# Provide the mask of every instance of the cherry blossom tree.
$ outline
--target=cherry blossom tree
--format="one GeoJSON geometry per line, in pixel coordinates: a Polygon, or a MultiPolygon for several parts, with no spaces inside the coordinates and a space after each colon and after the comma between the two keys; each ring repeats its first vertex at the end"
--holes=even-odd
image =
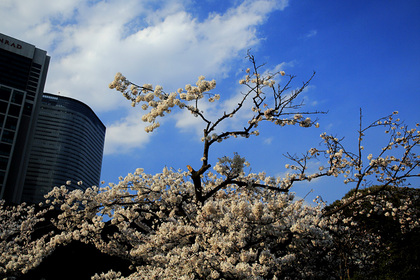
{"type": "MultiPolygon", "coordinates": [[[[223,98],[223,94],[216,93],[216,83],[200,76],[195,86],[188,85],[173,92],[165,92],[161,86],[146,84],[142,86],[135,84],[118,72],[110,87],[120,92],[132,105],[146,111],[141,120],[150,123],[145,132],[152,132],[160,126],[157,120],[176,110],[186,110],[203,123],[203,152],[200,166],[188,165],[185,171],[164,167],[161,173],[150,175],[140,168],[120,179],[119,183],[101,187],[93,186],[85,191],[67,189],[65,185],[53,189],[40,206],[25,205],[13,206],[0,205],[0,248],[1,252],[0,273],[2,277],[17,277],[30,271],[59,246],[63,246],[75,240],[93,245],[102,252],[132,262],[130,275],[114,271],[92,275],[92,279],[334,279],[350,277],[347,268],[366,266],[374,262],[375,253],[382,244],[375,233],[359,230],[357,219],[343,215],[344,210],[368,197],[379,197],[389,187],[402,187],[419,174],[420,159],[417,154],[420,138],[417,128],[410,129],[395,117],[397,112],[363,127],[361,114],[356,152],[346,148],[342,139],[322,133],[323,146],[314,147],[300,156],[285,151],[290,162],[286,167],[291,171],[283,178],[271,177],[262,172],[252,173],[248,162],[238,154],[222,157],[215,163],[208,161],[213,146],[230,138],[258,136],[258,125],[267,121],[277,126],[294,125],[306,128],[318,125],[316,117],[324,112],[305,110],[300,96],[311,80],[313,76],[297,88],[291,89],[295,77],[282,71],[272,73],[257,64],[254,57],[249,53],[250,66],[239,83],[244,89],[238,103],[229,111],[225,111],[212,120],[202,107],[206,102],[214,103],[223,98]],[[309,205],[302,199],[296,199],[291,191],[295,182],[306,182],[328,176],[344,176],[344,183],[356,184],[353,195],[333,207],[326,208],[321,198],[316,200],[316,206],[309,205]],[[384,146],[365,155],[363,144],[367,131],[384,127],[388,141],[384,146]],[[238,118],[241,111],[247,111],[247,120],[239,126],[226,125],[229,119],[238,118]],[[320,168],[314,172],[308,168],[310,161],[320,162],[320,168]],[[377,181],[381,186],[367,193],[362,190],[377,181]],[[343,256],[343,249],[352,247],[343,256]],[[47,222],[48,226],[41,228],[47,222]]],[[[410,231],[419,227],[418,222],[409,222],[411,216],[401,213],[404,229],[410,231]]],[[[411,212],[409,198],[400,211],[411,212]]]]}

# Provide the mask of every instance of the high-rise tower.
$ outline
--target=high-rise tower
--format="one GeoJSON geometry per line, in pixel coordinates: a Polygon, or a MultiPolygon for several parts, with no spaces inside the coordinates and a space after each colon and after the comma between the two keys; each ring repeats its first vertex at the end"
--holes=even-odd
{"type": "Polygon", "coordinates": [[[10,202],[15,203],[21,202],[21,198],[33,135],[36,121],[44,87],[50,58],[45,51],[39,49],[32,45],[0,33],[0,199],[5,199],[10,202]]]}
{"type": "Polygon", "coordinates": [[[96,115],[86,104],[71,98],[44,93],[44,87],[50,58],[45,51],[39,49],[34,46],[0,33],[0,198],[14,204],[23,202],[36,203],[43,200],[43,196],[55,186],[65,185],[67,181],[72,181],[66,188],[73,189],[82,189],[99,184],[105,135],[105,127],[96,115]],[[81,180],[83,184],[77,184],[81,180]]]}
{"type": "Polygon", "coordinates": [[[71,181],[71,185],[67,185],[67,189],[83,189],[99,184],[105,135],[105,127],[90,107],[80,101],[66,97],[44,93],[42,100],[34,135],[23,192],[22,200],[27,202],[34,203],[42,201],[44,195],[54,187],[64,185],[67,181],[71,181]],[[81,180],[83,184],[78,184],[81,180]]]}

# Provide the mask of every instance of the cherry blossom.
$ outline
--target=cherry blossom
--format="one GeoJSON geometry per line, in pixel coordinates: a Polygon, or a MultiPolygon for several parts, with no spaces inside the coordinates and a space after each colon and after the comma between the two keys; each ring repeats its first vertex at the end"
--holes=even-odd
{"type": "Polygon", "coordinates": [[[249,162],[238,154],[219,158],[217,162],[208,162],[213,146],[230,138],[259,136],[258,125],[264,121],[278,126],[293,125],[305,128],[319,125],[315,116],[323,112],[303,110],[300,94],[309,84],[313,76],[299,88],[289,91],[295,77],[280,71],[275,73],[261,72],[253,56],[248,54],[251,65],[245,72],[239,83],[244,89],[241,99],[234,108],[213,120],[202,108],[204,102],[215,104],[224,98],[223,93],[216,93],[216,82],[200,75],[194,86],[190,84],[167,94],[160,85],[145,84],[138,86],[118,72],[110,87],[117,90],[135,107],[146,111],[141,120],[150,123],[145,132],[152,132],[160,126],[156,118],[166,116],[174,110],[187,110],[203,122],[203,150],[199,166],[188,165],[185,171],[164,167],[161,173],[148,174],[140,167],[114,184],[89,187],[85,190],[69,190],[66,185],[54,188],[40,205],[10,205],[0,202],[0,247],[1,253],[0,276],[7,279],[27,273],[59,246],[64,246],[74,240],[94,245],[99,251],[131,261],[131,274],[125,275],[116,270],[91,275],[92,279],[336,279],[349,278],[351,269],[371,267],[375,264],[375,258],[384,247],[379,234],[365,229],[359,215],[377,215],[397,222],[403,235],[419,228],[418,210],[414,207],[419,197],[404,196],[397,204],[389,200],[398,189],[408,184],[409,180],[419,176],[420,158],[418,154],[420,135],[418,128],[410,128],[397,118],[398,111],[363,127],[361,114],[356,148],[353,152],[345,146],[342,138],[324,133],[320,135],[323,145],[313,147],[302,155],[285,154],[289,161],[285,166],[290,172],[282,177],[271,177],[262,172],[253,173],[249,162]],[[328,207],[319,197],[311,206],[305,200],[294,197],[292,186],[297,182],[309,182],[315,179],[330,176],[343,178],[344,184],[353,184],[354,189],[351,195],[328,207]],[[387,142],[375,151],[364,147],[367,131],[384,129],[387,142]],[[249,118],[244,125],[238,127],[222,126],[227,119],[238,116],[239,111],[249,109],[249,118]],[[317,170],[309,169],[309,162],[317,162],[317,170]],[[276,80],[277,76],[288,78],[281,84],[276,80]],[[348,215],[349,208],[355,215],[348,215]]]}

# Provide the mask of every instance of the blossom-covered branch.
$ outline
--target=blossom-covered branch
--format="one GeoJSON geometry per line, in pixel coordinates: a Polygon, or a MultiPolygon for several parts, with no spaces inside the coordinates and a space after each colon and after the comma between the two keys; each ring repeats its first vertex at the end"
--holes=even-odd
{"type": "Polygon", "coordinates": [[[286,76],[285,71],[278,71],[274,73],[267,72],[263,74],[259,72],[263,65],[258,65],[253,55],[248,53],[248,58],[253,68],[247,68],[245,77],[239,81],[246,89],[237,105],[227,113],[225,112],[214,121],[207,117],[205,112],[200,110],[200,102],[205,102],[204,96],[208,96],[208,102],[213,102],[220,99],[220,95],[212,93],[216,86],[216,81],[206,81],[204,76],[200,76],[195,86],[188,85],[169,94],[163,92],[162,86],[153,86],[149,84],[139,86],[129,81],[120,72],[116,75],[114,81],[110,84],[110,88],[122,92],[124,97],[131,101],[133,106],[140,104],[143,110],[151,110],[143,116],[141,120],[153,123],[145,129],[149,133],[159,126],[156,117],[163,117],[166,113],[170,113],[173,107],[190,111],[193,115],[202,119],[203,123],[203,148],[202,165],[196,170],[190,165],[188,166],[195,188],[195,192],[197,201],[203,202],[218,190],[232,183],[232,178],[227,178],[224,182],[203,195],[202,176],[211,166],[208,161],[211,146],[231,137],[248,137],[252,135],[259,135],[257,128],[260,122],[267,121],[279,126],[290,125],[299,125],[303,127],[311,127],[316,122],[305,116],[323,113],[318,111],[308,112],[299,110],[303,107],[303,102],[296,103],[298,98],[312,79],[313,75],[297,89],[288,92],[295,77],[290,75],[284,85],[276,85],[276,76],[286,76]],[[229,129],[225,131],[219,131],[219,127],[227,120],[236,117],[241,110],[251,110],[252,115],[243,127],[229,129]],[[249,107],[244,105],[249,103],[249,107]]]}
{"type": "Polygon", "coordinates": [[[375,191],[379,192],[388,186],[396,186],[400,187],[408,185],[407,179],[416,177],[420,177],[420,156],[419,152],[420,144],[420,131],[418,130],[419,124],[414,128],[410,128],[403,123],[399,118],[394,118],[399,112],[393,112],[395,113],[379,119],[364,127],[362,125],[362,116],[360,113],[360,128],[358,132],[357,151],[353,152],[345,147],[344,143],[344,138],[340,138],[324,133],[320,136],[323,140],[324,149],[311,148],[303,157],[288,155],[286,156],[296,164],[287,164],[286,167],[296,171],[289,175],[289,187],[296,181],[310,181],[313,179],[325,176],[336,176],[343,175],[345,184],[352,183],[356,184],[354,195],[353,199],[342,205],[337,209],[328,213],[330,214],[340,210],[346,207],[355,201],[365,196],[356,196],[359,189],[368,187],[374,184],[383,186],[375,191]],[[378,128],[383,128],[388,136],[388,141],[376,151],[375,157],[374,152],[367,154],[363,145],[365,136],[369,131],[378,128]],[[320,161],[319,171],[311,174],[307,174],[307,162],[316,159],[320,161]],[[326,164],[322,164],[323,159],[327,160],[326,164]]]}

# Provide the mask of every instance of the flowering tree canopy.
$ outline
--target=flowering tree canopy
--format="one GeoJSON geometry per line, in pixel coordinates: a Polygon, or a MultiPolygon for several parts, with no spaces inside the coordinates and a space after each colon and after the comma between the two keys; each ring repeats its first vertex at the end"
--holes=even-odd
{"type": "MultiPolygon", "coordinates": [[[[343,210],[368,198],[380,197],[388,187],[401,187],[408,183],[408,179],[419,176],[420,157],[417,153],[420,141],[420,134],[417,128],[410,129],[395,117],[397,111],[365,127],[360,120],[359,138],[355,152],[347,149],[340,138],[322,133],[323,148],[312,148],[301,156],[287,154],[290,161],[285,167],[292,171],[283,178],[270,177],[263,173],[249,172],[247,160],[236,153],[233,157],[222,157],[215,163],[209,163],[209,155],[213,146],[232,137],[248,137],[259,134],[257,127],[262,122],[270,122],[277,126],[296,125],[303,127],[319,126],[315,117],[324,112],[303,110],[304,104],[298,99],[313,77],[294,90],[290,90],[294,77],[282,71],[261,73],[262,66],[257,65],[253,56],[248,54],[251,66],[239,82],[246,89],[236,106],[215,119],[210,119],[201,106],[205,102],[216,102],[224,96],[214,93],[217,83],[200,76],[195,86],[189,85],[170,93],[164,91],[161,86],[136,85],[119,73],[110,85],[131,102],[133,107],[139,106],[146,112],[141,120],[151,123],[145,130],[151,132],[159,127],[157,117],[163,117],[173,110],[187,110],[203,122],[203,151],[200,167],[188,166],[186,172],[165,167],[162,172],[154,175],[147,174],[141,168],[121,179],[118,184],[72,191],[63,186],[54,188],[40,206],[29,205],[7,206],[0,204],[0,246],[1,250],[0,275],[4,277],[21,276],[39,265],[58,246],[65,245],[75,240],[93,245],[102,252],[132,262],[130,273],[126,274],[112,270],[92,275],[92,279],[332,279],[350,277],[349,269],[367,267],[374,261],[375,252],[382,246],[377,234],[358,228],[359,221],[349,216],[343,216],[343,210]],[[290,191],[295,182],[310,181],[317,178],[343,175],[345,183],[355,183],[353,195],[336,205],[324,209],[325,203],[319,198],[315,206],[308,205],[303,199],[297,200],[290,191]],[[385,146],[366,155],[363,146],[366,131],[384,127],[389,140],[385,146]],[[240,127],[221,126],[229,119],[235,117],[244,110],[249,110],[249,119],[240,127]],[[321,167],[313,173],[308,170],[309,161],[321,161],[321,167]],[[336,240],[349,242],[352,248],[343,255],[343,244],[336,240]],[[361,192],[376,181],[381,187],[361,192]],[[283,86],[278,83],[277,77],[287,77],[283,86]]],[[[408,196],[397,210],[402,232],[410,232],[419,227],[418,217],[409,216],[412,200],[408,196]]],[[[390,204],[379,204],[383,213],[394,213],[390,204]]]]}

